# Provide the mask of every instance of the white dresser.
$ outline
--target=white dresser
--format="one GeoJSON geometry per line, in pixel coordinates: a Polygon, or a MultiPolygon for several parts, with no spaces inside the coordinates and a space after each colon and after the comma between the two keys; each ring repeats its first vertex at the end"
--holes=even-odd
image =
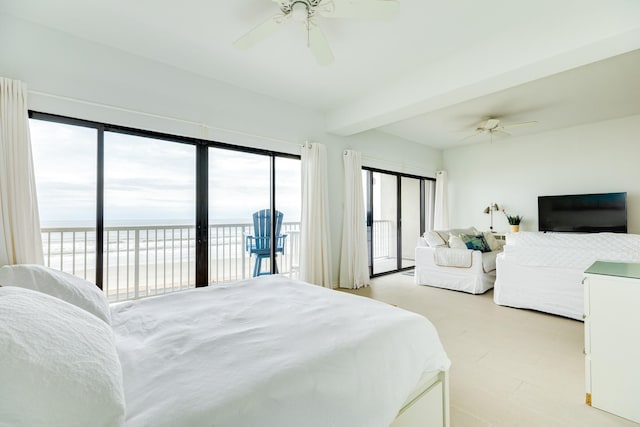
{"type": "Polygon", "coordinates": [[[584,289],[585,295],[585,352],[586,374],[586,403],[592,406],[636,422],[640,422],[640,264],[607,262],[597,261],[585,271],[584,289]]]}

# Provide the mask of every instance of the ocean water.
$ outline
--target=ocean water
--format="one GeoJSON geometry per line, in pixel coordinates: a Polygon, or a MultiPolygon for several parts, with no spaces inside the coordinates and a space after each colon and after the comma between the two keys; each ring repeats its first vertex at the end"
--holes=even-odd
{"type": "MultiPolygon", "coordinates": [[[[184,218],[180,219],[129,219],[105,220],[105,227],[127,227],[150,226],[155,225],[162,226],[173,225],[182,226],[195,225],[195,219],[184,218]]],[[[41,228],[88,228],[95,227],[96,222],[95,219],[50,220],[45,219],[41,219],[41,228]]],[[[251,218],[213,218],[209,221],[211,225],[247,224],[251,224],[251,218]]]]}

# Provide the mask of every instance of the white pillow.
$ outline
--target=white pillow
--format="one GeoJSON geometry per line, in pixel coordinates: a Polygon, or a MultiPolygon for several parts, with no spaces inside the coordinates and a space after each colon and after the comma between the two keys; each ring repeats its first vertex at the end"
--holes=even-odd
{"type": "Polygon", "coordinates": [[[447,241],[441,237],[439,233],[435,231],[431,231],[429,232],[425,232],[423,236],[429,247],[434,247],[445,246],[447,245],[447,241]]]}
{"type": "Polygon", "coordinates": [[[455,249],[468,249],[466,245],[462,239],[458,236],[451,234],[450,233],[449,240],[449,247],[455,249]]]}
{"type": "Polygon", "coordinates": [[[463,234],[470,235],[478,235],[478,231],[474,228],[476,227],[467,227],[469,228],[451,229],[450,228],[449,233],[455,235],[455,236],[459,236],[463,234]]]}
{"type": "Polygon", "coordinates": [[[483,237],[484,235],[485,239],[489,245],[491,251],[494,251],[502,249],[502,246],[491,232],[487,231],[483,232],[483,237]]]}
{"type": "Polygon", "coordinates": [[[40,426],[71,427],[111,427],[124,425],[125,407],[121,367],[110,326],[83,310],[54,297],[36,291],[14,287],[1,287],[0,294],[0,418],[2,424],[15,427],[40,426]]]}
{"type": "Polygon", "coordinates": [[[109,305],[105,295],[95,284],[73,275],[40,265],[25,265],[7,265],[0,268],[0,286],[13,286],[35,290],[55,297],[77,306],[93,314],[108,324],[111,323],[109,305]]]}
{"type": "Polygon", "coordinates": [[[449,241],[451,235],[458,236],[462,234],[467,234],[474,235],[478,234],[477,230],[473,227],[469,227],[467,228],[456,229],[442,230],[436,230],[436,232],[445,242],[449,241]]]}

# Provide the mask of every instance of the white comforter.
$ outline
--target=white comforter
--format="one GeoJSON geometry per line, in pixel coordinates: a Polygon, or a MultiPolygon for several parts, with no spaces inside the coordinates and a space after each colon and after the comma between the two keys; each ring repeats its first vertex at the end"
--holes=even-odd
{"type": "Polygon", "coordinates": [[[448,369],[450,364],[432,324],[424,317],[372,300],[274,276],[212,286],[112,306],[112,324],[122,365],[127,413],[126,426],[228,426],[295,427],[332,426],[367,427],[388,426],[416,385],[423,372],[448,369]]]}

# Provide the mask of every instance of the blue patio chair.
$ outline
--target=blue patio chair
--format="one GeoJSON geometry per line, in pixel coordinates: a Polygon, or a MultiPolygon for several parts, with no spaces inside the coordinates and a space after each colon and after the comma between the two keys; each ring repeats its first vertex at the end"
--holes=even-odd
{"type": "MultiPolygon", "coordinates": [[[[256,259],[253,273],[253,277],[270,274],[270,272],[261,272],[261,268],[262,260],[270,258],[271,232],[271,213],[269,209],[264,209],[253,213],[254,235],[246,235],[246,250],[250,253],[250,257],[255,253],[256,259]]],[[[275,229],[276,239],[276,244],[275,253],[280,253],[284,255],[284,248],[287,235],[281,233],[281,229],[283,217],[283,212],[276,211],[276,225],[275,229]]],[[[276,263],[274,274],[278,274],[278,268],[276,263]]]]}

